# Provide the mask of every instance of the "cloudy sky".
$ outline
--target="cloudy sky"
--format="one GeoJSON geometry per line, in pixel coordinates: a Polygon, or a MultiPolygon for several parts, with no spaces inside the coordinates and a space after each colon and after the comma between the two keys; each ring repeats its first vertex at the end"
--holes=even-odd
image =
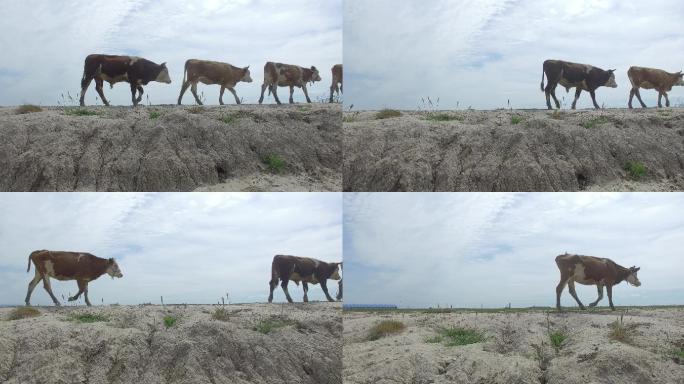
{"type": "MultiPolygon", "coordinates": [[[[16,105],[24,103],[55,105],[67,91],[73,96],[79,91],[85,57],[92,53],[120,54],[141,56],[157,63],[167,62],[172,84],[151,83],[144,88],[152,104],[176,104],[181,87],[184,61],[190,58],[207,59],[228,62],[237,66],[250,66],[253,84],[239,83],[235,89],[246,103],[257,103],[263,78],[263,66],[266,61],[276,61],[309,67],[314,64],[321,72],[322,81],[309,88],[312,100],[328,95],[331,80],[330,67],[342,61],[342,0],[291,0],[286,3],[274,0],[211,0],[195,1],[173,0],[119,0],[115,1],[87,0],[55,1],[0,1],[0,14],[4,15],[0,28],[0,43],[3,58],[0,65],[0,105],[16,105]]],[[[131,105],[130,89],[126,83],[117,83],[113,89],[105,88],[105,95],[112,104],[131,105]]],[[[218,104],[219,86],[200,85],[198,93],[203,91],[207,104],[218,104]]],[[[86,104],[94,104],[96,92],[92,83],[86,94],[86,104]]],[[[187,104],[195,104],[189,90],[182,101],[187,104]]],[[[300,89],[295,91],[296,102],[305,100],[300,89]]],[[[232,95],[226,91],[223,102],[234,103],[232,95]]],[[[288,89],[280,88],[279,95],[287,100],[288,89]]],[[[274,102],[272,95],[264,102],[274,102]]]]}
{"type": "MultiPolygon", "coordinates": [[[[0,304],[22,304],[34,271],[26,272],[29,253],[38,249],[86,251],[103,258],[115,257],[124,276],[121,280],[103,276],[88,285],[91,303],[138,304],[148,302],[159,304],[162,294],[166,303],[215,303],[227,292],[232,302],[267,302],[272,257],[276,254],[289,254],[314,257],[326,261],[340,261],[342,242],[342,202],[340,193],[163,193],[159,194],[69,193],[3,193],[0,202],[0,243],[2,247],[0,258],[0,304]]],[[[52,288],[57,297],[77,292],[75,281],[53,281],[52,288]]],[[[32,305],[52,304],[41,283],[33,292],[32,305]]],[[[325,300],[319,285],[309,287],[310,300],[325,300]]],[[[290,293],[297,302],[302,300],[302,288],[290,283],[290,293]]],[[[284,301],[284,293],[278,287],[274,301],[284,301]]],[[[337,294],[337,284],[331,284],[330,295],[337,294]]]]}
{"type": "MultiPolygon", "coordinates": [[[[440,98],[440,108],[447,109],[460,108],[492,109],[506,106],[509,99],[513,108],[545,108],[545,98],[540,89],[543,60],[560,59],[589,64],[605,69],[616,69],[617,89],[601,87],[597,92],[597,102],[612,107],[626,107],[630,88],[626,70],[633,65],[661,68],[673,72],[684,69],[684,30],[681,23],[684,18],[684,2],[673,0],[636,1],[596,0],[423,0],[346,0],[344,4],[344,61],[346,68],[346,104],[354,104],[354,109],[373,109],[387,107],[414,109],[422,105],[421,97],[440,98]]],[[[671,91],[671,102],[684,104],[684,86],[671,91]]],[[[641,92],[648,106],[655,106],[657,95],[653,90],[641,92]]],[[[565,88],[557,88],[557,97],[565,96],[566,108],[571,104],[574,93],[566,94],[565,88]]],[[[583,92],[577,108],[591,107],[590,96],[583,92]]]]}
{"type": "MultiPolygon", "coordinates": [[[[638,288],[622,283],[613,289],[614,304],[622,305],[684,304],[684,252],[681,246],[684,242],[684,194],[676,193],[401,193],[347,194],[344,198],[345,303],[385,303],[406,306],[502,307],[510,303],[514,307],[555,306],[555,290],[560,275],[553,258],[565,252],[610,258],[624,267],[641,266],[639,277],[643,285],[638,288]]],[[[578,295],[585,304],[596,299],[596,287],[576,284],[578,295]]],[[[576,305],[566,289],[562,297],[562,305],[576,305]]],[[[608,304],[605,294],[601,305],[608,304]]]]}

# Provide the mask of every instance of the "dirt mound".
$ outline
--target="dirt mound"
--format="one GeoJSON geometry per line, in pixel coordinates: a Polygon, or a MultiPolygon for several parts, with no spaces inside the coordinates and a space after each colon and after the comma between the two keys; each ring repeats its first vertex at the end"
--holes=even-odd
{"type": "Polygon", "coordinates": [[[518,383],[541,384],[594,383],[618,384],[639,383],[684,383],[684,367],[677,354],[684,350],[684,308],[676,308],[630,309],[623,319],[625,339],[621,341],[610,335],[620,312],[597,310],[559,314],[552,312],[547,315],[542,311],[513,311],[497,313],[456,312],[452,313],[396,312],[391,311],[376,313],[344,312],[344,375],[346,383],[487,383],[491,384],[518,383]],[[372,326],[383,320],[402,321],[408,327],[401,333],[372,341],[368,340],[367,335],[372,326]],[[444,329],[463,329],[481,333],[483,341],[464,345],[451,345],[448,338],[439,336],[444,329]],[[549,335],[557,332],[564,336],[557,347],[549,335]]]}
{"type": "Polygon", "coordinates": [[[15,114],[16,108],[0,108],[0,191],[186,191],[223,183],[237,190],[270,190],[288,186],[287,182],[260,182],[260,174],[277,174],[280,179],[290,179],[295,183],[303,181],[306,185],[297,186],[297,190],[332,189],[341,190],[341,109],[340,105],[313,104],[286,106],[261,106],[249,105],[212,107],[159,106],[133,108],[129,107],[45,108],[39,113],[15,114]]]}
{"type": "Polygon", "coordinates": [[[0,309],[0,383],[219,383],[342,383],[341,370],[342,349],[341,342],[342,325],[340,304],[332,303],[310,303],[305,304],[275,305],[258,304],[226,306],[220,321],[214,317],[219,306],[120,306],[84,308],[40,308],[42,315],[35,318],[7,321],[11,308],[0,309]]]}
{"type": "Polygon", "coordinates": [[[565,111],[560,112],[499,110],[495,111],[402,112],[400,117],[377,119],[377,112],[345,112],[344,141],[343,190],[348,191],[567,191],[590,190],[644,191],[684,190],[684,109],[565,111]]]}

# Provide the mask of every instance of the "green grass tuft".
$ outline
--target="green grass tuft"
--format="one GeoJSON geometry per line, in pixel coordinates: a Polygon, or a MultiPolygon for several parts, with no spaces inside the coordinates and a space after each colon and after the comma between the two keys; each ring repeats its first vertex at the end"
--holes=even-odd
{"type": "Polygon", "coordinates": [[[518,124],[523,121],[523,119],[522,117],[517,115],[513,115],[512,117],[511,115],[511,124],[515,125],[518,124]]]}
{"type": "Polygon", "coordinates": [[[292,325],[300,326],[298,322],[294,320],[279,316],[273,316],[271,317],[260,321],[254,326],[253,330],[263,334],[267,334],[277,329],[292,325]]]}
{"type": "Polygon", "coordinates": [[[587,129],[590,129],[594,128],[599,125],[609,123],[610,121],[607,117],[603,116],[598,116],[600,117],[597,117],[581,123],[581,126],[587,129]]]}
{"type": "Polygon", "coordinates": [[[38,316],[41,314],[39,310],[31,307],[17,307],[9,313],[8,320],[16,320],[34,317],[38,316]]]}
{"type": "Polygon", "coordinates": [[[15,112],[17,114],[24,114],[40,112],[43,110],[38,106],[30,104],[25,104],[18,107],[15,112]]]}
{"type": "Polygon", "coordinates": [[[264,157],[263,162],[268,168],[271,172],[276,173],[281,173],[285,165],[285,161],[275,154],[270,154],[264,157]]]}
{"type": "Polygon", "coordinates": [[[567,337],[563,332],[559,331],[555,331],[551,333],[550,332],[549,336],[551,343],[554,347],[554,348],[559,349],[561,348],[562,344],[567,338],[567,337]]]}
{"type": "Polygon", "coordinates": [[[463,116],[446,113],[430,112],[425,115],[425,120],[434,121],[461,121],[461,123],[464,119],[463,116]]]}
{"type": "Polygon", "coordinates": [[[152,119],[156,119],[160,117],[161,116],[161,112],[154,110],[150,111],[149,112],[149,118],[152,119]]]}
{"type": "Polygon", "coordinates": [[[178,319],[177,318],[173,316],[168,315],[163,318],[164,325],[166,326],[167,329],[173,326],[174,326],[178,319]]]}
{"type": "Polygon", "coordinates": [[[217,308],[212,315],[212,318],[216,320],[223,321],[228,321],[229,319],[229,315],[228,311],[224,308],[217,308]]]}
{"type": "Polygon", "coordinates": [[[645,176],[647,172],[647,167],[642,163],[638,161],[628,161],[625,165],[625,169],[628,173],[631,178],[635,180],[638,180],[645,176]]]}
{"type": "Polygon", "coordinates": [[[435,335],[437,336],[426,338],[425,341],[427,343],[440,343],[443,341],[444,337],[440,335],[435,335]]]}
{"type": "Polygon", "coordinates": [[[377,112],[375,118],[378,119],[384,119],[398,117],[402,115],[400,111],[392,109],[384,109],[377,112]]]}
{"type": "Polygon", "coordinates": [[[66,108],[64,111],[65,114],[71,116],[93,116],[98,115],[98,113],[84,108],[66,108]]]}
{"type": "Polygon", "coordinates": [[[370,330],[367,339],[371,341],[379,339],[383,337],[398,333],[404,330],[406,327],[402,322],[391,320],[384,320],[374,325],[370,330]]]}
{"type": "Polygon", "coordinates": [[[679,349],[674,351],[673,354],[675,358],[679,364],[684,365],[684,348],[679,348],[679,349]]]}
{"type": "Polygon", "coordinates": [[[188,113],[196,114],[200,114],[204,112],[205,110],[205,108],[204,107],[200,105],[195,105],[197,106],[193,106],[187,109],[188,113]]]}
{"type": "Polygon", "coordinates": [[[101,315],[89,313],[85,313],[81,314],[74,314],[70,317],[74,320],[83,323],[106,322],[110,320],[106,317],[101,315]]]}
{"type": "Polygon", "coordinates": [[[485,340],[484,335],[479,332],[475,330],[457,327],[443,329],[439,332],[446,340],[446,346],[458,346],[472,344],[481,342],[485,340]]]}

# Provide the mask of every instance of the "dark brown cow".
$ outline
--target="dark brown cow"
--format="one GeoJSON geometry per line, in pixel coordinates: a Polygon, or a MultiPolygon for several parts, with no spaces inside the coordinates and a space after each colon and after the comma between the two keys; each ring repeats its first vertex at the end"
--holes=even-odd
{"type": "Polygon", "coordinates": [[[44,287],[56,305],[60,306],[59,302],[52,292],[50,282],[51,277],[60,280],[76,280],[79,290],[75,296],[69,297],[68,301],[76,301],[80,295],[84,294],[86,305],[91,306],[88,297],[88,282],[92,281],[106,273],[113,277],[121,278],[123,276],[115,259],[105,259],[97,257],[89,253],[40,250],[30,253],[29,258],[27,272],[30,272],[31,262],[35,265],[35,276],[29,284],[25,300],[26,306],[30,305],[30,297],[33,290],[38,283],[43,280],[44,287]]]}
{"type": "Polygon", "coordinates": [[[555,94],[555,89],[558,84],[566,88],[567,93],[570,88],[576,88],[575,96],[571,108],[575,109],[577,101],[580,95],[582,90],[589,91],[595,108],[600,109],[595,98],[595,90],[601,86],[616,88],[617,85],[615,81],[614,70],[604,70],[590,65],[573,63],[559,60],[546,60],[543,64],[543,69],[541,85],[541,90],[545,92],[547,108],[553,109],[550,102],[550,97],[553,97],[556,107],[560,109],[560,104],[555,94]],[[544,74],[547,78],[548,84],[544,87],[544,74]]]}
{"type": "Polygon", "coordinates": [[[332,83],[330,89],[330,95],[329,102],[332,103],[333,101],[333,93],[336,92],[338,96],[342,92],[343,74],[343,64],[336,64],[331,68],[332,76],[332,83]]]}
{"type": "Polygon", "coordinates": [[[633,97],[636,95],[642,107],[646,108],[645,104],[642,100],[640,95],[639,88],[650,89],[654,89],[658,91],[658,107],[662,108],[661,100],[664,95],[667,108],[670,104],[667,92],[671,91],[673,86],[684,86],[684,74],[680,71],[676,73],[671,73],[658,69],[633,66],[628,69],[628,76],[632,85],[629,98],[628,106],[631,110],[633,97]]]}
{"type": "MultiPolygon", "coordinates": [[[[304,292],[303,302],[308,302],[308,283],[315,284],[320,284],[323,291],[328,301],[335,301],[328,293],[327,284],[327,279],[338,280],[342,280],[339,272],[341,263],[330,263],[311,258],[285,255],[277,255],[273,257],[272,266],[272,276],[269,283],[270,291],[268,302],[271,303],[273,299],[273,292],[277,286],[279,281],[288,301],[292,304],[293,300],[289,294],[287,286],[289,281],[293,281],[298,285],[301,280],[304,292]]],[[[339,295],[341,296],[341,286],[340,291],[339,295]]]]}
{"type": "Polygon", "coordinates": [[[219,104],[224,105],[222,99],[225,89],[228,89],[233,95],[237,104],[241,103],[234,89],[237,83],[241,81],[249,83],[253,81],[250,75],[249,66],[243,68],[239,68],[227,63],[203,60],[190,59],[185,62],[183,82],[177,105],[181,105],[181,100],[185,91],[192,84],[191,91],[198,105],[203,105],[197,94],[197,83],[201,82],[208,85],[220,85],[219,104]]]}
{"type": "Polygon", "coordinates": [[[630,284],[639,287],[641,284],[636,275],[640,268],[635,267],[625,268],[606,258],[577,255],[565,253],[556,257],[555,260],[561,274],[560,281],[556,288],[557,300],[557,309],[561,311],[560,300],[561,294],[566,284],[568,285],[569,291],[572,296],[577,302],[581,309],[586,309],[577,296],[574,285],[575,282],[585,285],[597,285],[598,295],[598,299],[588,305],[593,308],[603,297],[603,288],[605,285],[607,292],[610,306],[612,310],[615,310],[612,300],[612,287],[622,281],[626,281],[630,284]]]}
{"type": "Polygon", "coordinates": [[[294,86],[302,88],[304,94],[308,103],[311,103],[306,86],[307,82],[315,83],[313,82],[322,80],[315,66],[311,66],[311,68],[306,68],[294,65],[270,62],[267,62],[264,67],[264,83],[262,84],[261,95],[259,101],[260,105],[263,101],[265,89],[269,88],[269,95],[272,93],[277,103],[281,104],[277,94],[277,86],[288,86],[290,89],[289,103],[293,103],[294,86]]]}
{"type": "Polygon", "coordinates": [[[147,85],[150,81],[155,81],[169,84],[171,81],[169,77],[168,70],[165,63],[159,65],[143,58],[131,56],[123,56],[96,54],[91,54],[86,57],[84,67],[84,71],[81,83],[82,88],[80,99],[80,105],[84,106],[84,97],[90,83],[94,78],[96,85],[96,90],[105,105],[110,105],[103,93],[103,81],[110,82],[110,89],[116,82],[127,82],[130,84],[133,106],[137,105],[142,99],[143,91],[142,85],[147,85]],[[140,93],[136,99],[136,91],[140,93]]]}

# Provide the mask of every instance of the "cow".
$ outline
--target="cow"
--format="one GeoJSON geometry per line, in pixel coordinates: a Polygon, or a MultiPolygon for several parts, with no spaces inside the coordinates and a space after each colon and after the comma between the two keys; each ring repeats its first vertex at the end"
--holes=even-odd
{"type": "Polygon", "coordinates": [[[680,71],[676,73],[671,73],[658,69],[633,66],[628,69],[628,76],[632,86],[629,98],[628,107],[632,110],[632,100],[635,95],[643,108],[647,108],[645,104],[642,100],[640,95],[639,88],[650,89],[654,89],[658,91],[658,107],[662,108],[661,100],[664,95],[667,108],[670,104],[667,92],[671,91],[673,86],[684,86],[684,74],[680,71]]]}
{"type": "Polygon", "coordinates": [[[105,105],[110,105],[103,93],[103,82],[106,81],[110,84],[111,89],[116,82],[128,82],[130,85],[133,105],[135,106],[142,100],[143,90],[142,85],[146,85],[152,81],[162,82],[167,84],[171,83],[166,63],[158,64],[143,58],[132,56],[126,56],[95,54],[91,54],[86,57],[84,65],[84,71],[81,84],[80,106],[85,106],[84,99],[88,87],[93,79],[95,80],[96,90],[105,105]],[[136,99],[136,91],[140,93],[136,99]]]}
{"type": "Polygon", "coordinates": [[[336,64],[331,68],[332,76],[332,83],[330,87],[330,95],[329,102],[333,104],[333,93],[336,92],[338,96],[342,92],[343,74],[343,64],[336,64]],[[338,86],[339,83],[339,88],[338,86]]]}
{"type": "Polygon", "coordinates": [[[25,304],[30,306],[30,297],[35,286],[42,280],[44,287],[56,306],[60,306],[59,302],[52,292],[50,282],[51,277],[61,281],[68,280],[76,280],[78,285],[78,292],[72,297],[68,297],[69,302],[77,300],[81,294],[84,294],[86,305],[91,306],[88,296],[88,283],[96,279],[105,273],[111,276],[119,278],[123,277],[121,270],[113,258],[107,259],[100,258],[89,253],[79,252],[67,252],[59,251],[40,250],[32,252],[29,256],[27,272],[29,273],[32,261],[35,266],[35,276],[29,284],[25,304]]]}
{"type": "Polygon", "coordinates": [[[598,298],[588,306],[593,307],[603,298],[603,287],[606,287],[610,308],[615,311],[612,299],[612,287],[620,282],[625,281],[632,285],[637,287],[641,285],[636,273],[641,269],[636,267],[625,268],[621,266],[609,259],[596,257],[571,254],[566,253],[556,257],[555,260],[561,274],[560,281],[556,288],[557,299],[556,304],[557,310],[561,312],[560,298],[563,290],[566,284],[571,295],[577,302],[582,310],[586,309],[577,296],[574,284],[576,282],[585,285],[596,285],[598,292],[598,298]]]}
{"type": "Polygon", "coordinates": [[[557,108],[560,109],[560,104],[555,94],[555,89],[558,84],[566,88],[566,93],[571,88],[576,88],[575,96],[571,108],[575,110],[577,101],[580,95],[582,90],[589,91],[595,108],[600,109],[595,98],[595,90],[601,86],[605,86],[613,88],[617,87],[614,74],[615,69],[605,70],[590,65],[573,63],[559,60],[546,60],[543,64],[543,68],[541,86],[541,90],[545,92],[547,108],[553,109],[550,102],[550,97],[553,97],[557,108]],[[544,87],[544,75],[545,75],[549,83],[544,87]]]}
{"type": "MultiPolygon", "coordinates": [[[[337,280],[341,280],[340,271],[340,267],[341,263],[334,262],[330,263],[311,258],[286,255],[275,255],[272,262],[271,275],[271,279],[269,283],[270,291],[268,302],[272,304],[273,296],[273,292],[277,286],[279,281],[289,303],[293,302],[287,287],[289,280],[293,281],[298,285],[301,280],[304,292],[303,301],[308,303],[308,283],[315,284],[320,284],[323,291],[328,301],[335,301],[328,293],[327,284],[327,279],[337,280]]],[[[341,297],[341,289],[339,295],[341,297]]]]}
{"type": "Polygon", "coordinates": [[[293,95],[295,86],[302,89],[308,103],[311,103],[306,86],[309,81],[312,85],[316,81],[322,81],[319,73],[315,66],[308,68],[293,65],[271,62],[267,62],[264,66],[264,81],[261,88],[261,95],[259,100],[259,104],[263,103],[264,93],[267,87],[269,90],[269,95],[272,93],[277,103],[281,104],[276,92],[278,86],[288,86],[290,89],[289,103],[293,103],[293,95]]]}
{"type": "Polygon", "coordinates": [[[236,93],[234,88],[238,82],[242,81],[249,83],[253,81],[250,75],[249,67],[239,68],[227,63],[204,60],[190,59],[185,62],[183,82],[177,105],[181,105],[181,100],[185,91],[192,84],[191,91],[198,105],[203,105],[197,94],[197,83],[201,82],[208,85],[221,85],[220,91],[219,100],[220,105],[224,105],[222,99],[225,89],[228,89],[233,95],[237,104],[242,104],[236,93]]]}

